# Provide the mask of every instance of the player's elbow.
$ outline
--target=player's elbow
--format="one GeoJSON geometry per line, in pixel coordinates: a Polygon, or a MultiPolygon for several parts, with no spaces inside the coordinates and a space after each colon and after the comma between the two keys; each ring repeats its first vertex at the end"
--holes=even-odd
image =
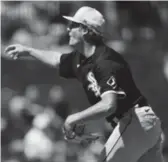
{"type": "Polygon", "coordinates": [[[116,103],[114,102],[113,102],[106,103],[106,107],[105,105],[106,109],[105,107],[106,110],[105,110],[107,114],[107,115],[112,114],[116,111],[116,103]]]}
{"type": "Polygon", "coordinates": [[[102,100],[104,104],[105,111],[107,114],[108,115],[114,113],[116,110],[116,105],[117,107],[116,102],[116,95],[114,94],[110,94],[112,93],[105,95],[102,97],[102,100]]]}

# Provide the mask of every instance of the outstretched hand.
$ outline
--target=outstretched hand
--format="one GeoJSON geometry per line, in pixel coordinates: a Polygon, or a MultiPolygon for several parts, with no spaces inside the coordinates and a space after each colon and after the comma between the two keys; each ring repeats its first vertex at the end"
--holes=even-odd
{"type": "Polygon", "coordinates": [[[10,45],[4,50],[6,51],[4,51],[6,56],[15,60],[19,58],[20,56],[24,56],[28,54],[28,47],[24,46],[20,44],[12,44],[14,45],[10,45]]]}

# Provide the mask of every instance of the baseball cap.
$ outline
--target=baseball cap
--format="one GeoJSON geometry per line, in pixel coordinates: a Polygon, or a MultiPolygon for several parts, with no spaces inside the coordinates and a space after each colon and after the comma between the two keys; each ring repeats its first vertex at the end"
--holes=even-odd
{"type": "Polygon", "coordinates": [[[94,29],[98,32],[102,33],[103,31],[105,20],[103,16],[99,11],[94,8],[86,6],[84,6],[77,10],[77,11],[73,17],[69,16],[64,16],[62,17],[70,21],[83,24],[84,25],[89,27],[90,28],[94,29]]]}

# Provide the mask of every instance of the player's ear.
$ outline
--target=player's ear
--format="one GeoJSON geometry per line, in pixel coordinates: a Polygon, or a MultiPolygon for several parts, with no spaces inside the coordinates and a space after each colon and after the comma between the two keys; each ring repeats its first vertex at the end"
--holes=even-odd
{"type": "Polygon", "coordinates": [[[82,26],[82,35],[84,36],[88,34],[89,32],[88,28],[84,26],[82,26]]]}

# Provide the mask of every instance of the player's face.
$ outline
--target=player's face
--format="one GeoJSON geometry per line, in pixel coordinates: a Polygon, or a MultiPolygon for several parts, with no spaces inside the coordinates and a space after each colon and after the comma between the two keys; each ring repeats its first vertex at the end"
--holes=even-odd
{"type": "Polygon", "coordinates": [[[80,43],[82,39],[82,34],[81,30],[80,25],[79,23],[71,22],[69,26],[68,25],[69,37],[70,35],[69,41],[69,45],[75,46],[76,45],[80,43]]]}

